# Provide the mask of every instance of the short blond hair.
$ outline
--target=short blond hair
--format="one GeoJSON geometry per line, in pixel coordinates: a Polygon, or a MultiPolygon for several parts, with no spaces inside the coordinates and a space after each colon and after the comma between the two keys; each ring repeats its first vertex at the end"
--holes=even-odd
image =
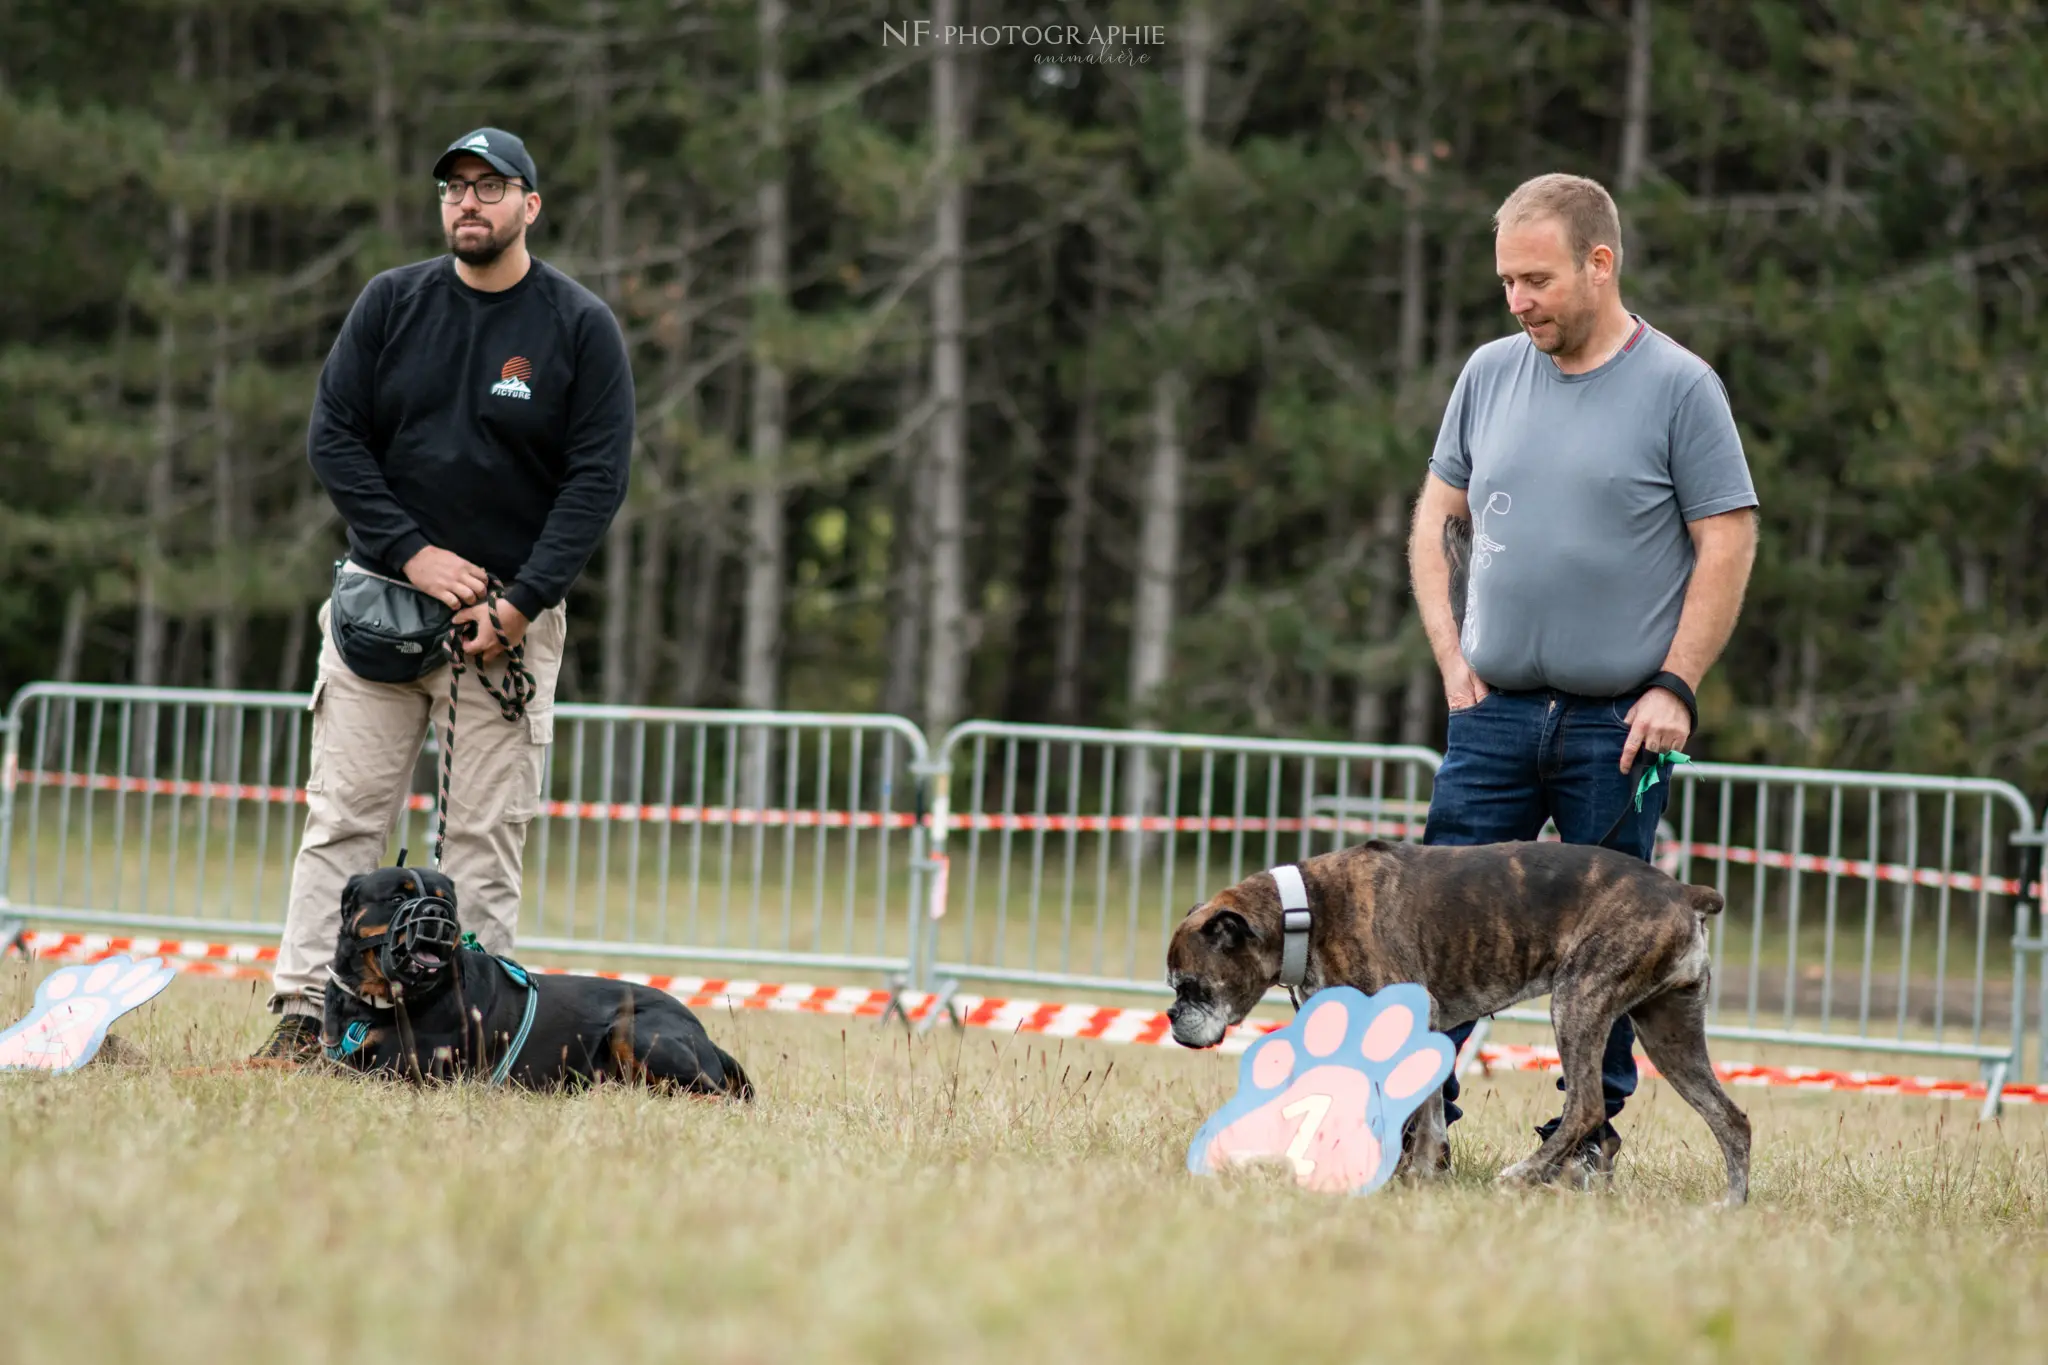
{"type": "Polygon", "coordinates": [[[1527,180],[1515,189],[1501,205],[1494,217],[1495,230],[1553,218],[1563,226],[1576,269],[1583,268],[1592,247],[1606,244],[1613,252],[1618,272],[1622,254],[1621,230],[1618,210],[1608,191],[1595,180],[1562,173],[1550,173],[1527,180]]]}

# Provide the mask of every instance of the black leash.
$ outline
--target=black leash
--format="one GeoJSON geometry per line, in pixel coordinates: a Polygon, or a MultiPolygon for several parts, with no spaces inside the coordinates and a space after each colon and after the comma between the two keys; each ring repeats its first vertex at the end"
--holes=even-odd
{"type": "MultiPolygon", "coordinates": [[[[1640,752],[1629,774],[1633,778],[1640,772],[1632,797],[1624,801],[1614,821],[1597,842],[1601,846],[1605,846],[1633,814],[1640,814],[1644,797],[1650,789],[1677,765],[1692,761],[1689,756],[1676,749],[1659,755],[1645,750],[1640,752]],[[1644,759],[1652,760],[1649,770],[1642,773],[1644,759]]],[[[1652,839],[1652,856],[1655,850],[1652,839]]]]}
{"type": "Polygon", "coordinates": [[[524,663],[523,641],[514,645],[506,636],[496,610],[505,586],[492,577],[488,584],[485,604],[490,626],[507,658],[506,680],[502,692],[485,671],[480,661],[473,666],[463,648],[466,639],[474,637],[475,623],[452,625],[443,646],[451,666],[450,694],[443,742],[439,793],[437,801],[437,828],[431,866],[437,870],[442,867],[452,777],[457,704],[461,677],[474,666],[479,684],[498,704],[502,717],[511,723],[525,718],[527,705],[537,697],[537,680],[524,663]]]}
{"type": "MultiPolygon", "coordinates": [[[[1636,779],[1645,759],[1653,761],[1649,772],[1639,778],[1631,799],[1624,802],[1613,823],[1597,843],[1603,846],[1619,831],[1632,812],[1639,814],[1647,791],[1670,773],[1671,767],[1692,761],[1689,756],[1676,749],[1660,754],[1641,749],[1628,775],[1636,779]]],[[[1686,743],[1697,734],[1699,721],[1697,700],[1689,684],[1678,674],[1668,671],[1659,671],[1644,684],[1638,695],[1645,695],[1652,689],[1663,688],[1677,697],[1686,708],[1689,720],[1686,743]]]]}

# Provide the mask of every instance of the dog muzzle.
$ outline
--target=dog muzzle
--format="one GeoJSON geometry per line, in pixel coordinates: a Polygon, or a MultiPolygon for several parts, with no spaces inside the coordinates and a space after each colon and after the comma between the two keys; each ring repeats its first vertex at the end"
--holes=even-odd
{"type": "Polygon", "coordinates": [[[460,940],[460,930],[454,907],[448,900],[437,896],[419,896],[401,903],[379,948],[379,968],[392,986],[395,996],[419,995],[437,982],[453,963],[460,940]]]}

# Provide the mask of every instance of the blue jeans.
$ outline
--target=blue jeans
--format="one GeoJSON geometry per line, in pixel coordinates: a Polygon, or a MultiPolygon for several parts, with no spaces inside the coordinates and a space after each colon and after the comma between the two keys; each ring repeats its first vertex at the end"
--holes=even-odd
{"type": "MultiPolygon", "coordinates": [[[[1535,839],[1549,817],[1565,842],[1588,844],[1604,840],[1606,846],[1649,860],[1670,787],[1668,778],[1649,789],[1639,813],[1632,808],[1635,784],[1658,756],[1640,752],[1634,774],[1624,774],[1619,766],[1629,727],[1624,718],[1640,692],[1604,698],[1546,690],[1490,693],[1476,705],[1450,713],[1445,758],[1436,778],[1423,840],[1427,844],[1467,845],[1535,839]],[[1615,826],[1626,805],[1630,813],[1615,826]]],[[[1602,1091],[1609,1120],[1618,1114],[1637,1086],[1633,1026],[1626,1015],[1616,1021],[1602,1059],[1602,1091]]],[[[1447,1123],[1460,1117],[1456,1074],[1443,1084],[1447,1123]]],[[[1461,1050],[1475,1025],[1469,1021],[1446,1031],[1454,1046],[1461,1050]]]]}

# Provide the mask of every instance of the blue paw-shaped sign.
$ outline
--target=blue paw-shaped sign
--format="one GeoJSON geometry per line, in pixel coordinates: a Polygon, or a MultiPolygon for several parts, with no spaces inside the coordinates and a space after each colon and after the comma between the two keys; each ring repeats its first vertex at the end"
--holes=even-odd
{"type": "Polygon", "coordinates": [[[1236,1163],[1277,1160],[1291,1164],[1297,1185],[1314,1190],[1366,1194],[1385,1183],[1400,1160],[1403,1127],[1411,1114],[1447,1079],[1456,1060],[1449,1038],[1428,1028],[1430,1002],[1423,988],[1403,982],[1369,996],[1347,985],[1319,990],[1289,1025],[1258,1040],[1242,1054],[1238,1093],[1199,1130],[1188,1152],[1188,1169],[1208,1175],[1236,1163]]]}
{"type": "Polygon", "coordinates": [[[121,953],[94,963],[66,966],[50,974],[37,988],[34,1007],[24,1019],[0,1035],[0,1070],[72,1071],[92,1060],[114,1019],[150,1000],[167,986],[176,973],[155,956],[136,961],[121,953]]]}

